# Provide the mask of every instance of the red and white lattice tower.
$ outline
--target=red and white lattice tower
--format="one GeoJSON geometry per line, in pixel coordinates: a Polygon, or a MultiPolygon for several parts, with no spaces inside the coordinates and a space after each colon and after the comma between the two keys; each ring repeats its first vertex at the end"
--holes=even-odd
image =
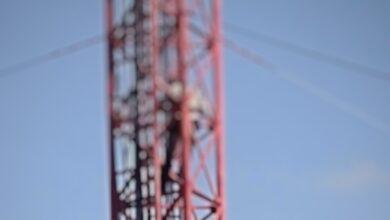
{"type": "Polygon", "coordinates": [[[106,0],[108,41],[108,85],[109,97],[110,141],[109,154],[111,198],[111,220],[154,220],[171,219],[198,220],[208,219],[225,220],[225,181],[224,160],[223,87],[221,17],[221,0],[106,0]],[[201,101],[210,111],[194,109],[201,101]],[[172,98],[172,88],[175,88],[176,99],[172,98]]]}

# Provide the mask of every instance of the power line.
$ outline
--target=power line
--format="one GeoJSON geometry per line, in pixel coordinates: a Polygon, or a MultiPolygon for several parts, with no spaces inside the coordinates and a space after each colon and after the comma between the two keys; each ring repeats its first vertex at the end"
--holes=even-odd
{"type": "Polygon", "coordinates": [[[264,42],[275,47],[295,53],[308,58],[314,59],[346,69],[354,71],[353,73],[357,73],[362,74],[382,80],[390,81],[390,73],[385,71],[381,70],[353,61],[330,55],[317,50],[312,49],[303,47],[281,39],[273,37],[263,33],[260,33],[256,31],[230,23],[224,21],[225,30],[236,33],[251,39],[264,42]]]}
{"type": "Polygon", "coordinates": [[[84,39],[63,47],[55,49],[39,56],[34,57],[14,64],[1,69],[0,70],[0,77],[4,77],[21,72],[22,71],[30,68],[47,62],[56,59],[69,55],[101,43],[104,39],[104,35],[97,35],[84,39]]]}
{"type": "Polygon", "coordinates": [[[369,126],[386,134],[390,134],[390,125],[382,120],[362,110],[356,106],[341,99],[335,96],[326,90],[321,88],[314,84],[306,80],[301,78],[295,74],[280,71],[278,67],[263,57],[256,53],[248,49],[242,47],[233,41],[225,38],[224,45],[231,50],[244,58],[261,67],[266,69],[278,77],[287,81],[304,90],[309,93],[334,106],[369,126]]]}

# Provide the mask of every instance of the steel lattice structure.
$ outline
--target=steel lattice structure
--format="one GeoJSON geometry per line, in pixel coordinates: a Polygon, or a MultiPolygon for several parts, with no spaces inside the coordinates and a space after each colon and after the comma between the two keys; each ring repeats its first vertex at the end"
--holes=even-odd
{"type": "Polygon", "coordinates": [[[133,219],[140,220],[182,219],[187,220],[214,219],[225,220],[225,213],[223,95],[221,18],[221,0],[106,0],[108,41],[108,78],[110,129],[110,146],[109,150],[111,195],[111,220],[133,219]],[[194,122],[193,116],[192,101],[195,94],[199,94],[210,109],[209,114],[200,114],[194,122]],[[181,89],[179,102],[170,101],[169,94],[173,80],[181,89]]]}

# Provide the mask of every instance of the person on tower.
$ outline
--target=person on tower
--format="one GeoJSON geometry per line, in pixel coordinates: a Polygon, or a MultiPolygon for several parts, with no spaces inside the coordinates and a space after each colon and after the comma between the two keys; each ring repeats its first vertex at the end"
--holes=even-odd
{"type": "MultiPolygon", "coordinates": [[[[166,186],[167,182],[171,181],[170,173],[172,169],[172,162],[178,150],[178,144],[181,133],[181,105],[185,94],[182,83],[176,79],[170,79],[166,85],[165,83],[165,96],[163,105],[166,109],[164,110],[167,114],[169,118],[168,121],[165,154],[165,160],[162,167],[161,176],[162,192],[166,193],[166,186]]],[[[195,134],[201,127],[201,122],[202,118],[209,117],[211,114],[211,109],[208,101],[202,94],[200,89],[195,87],[188,87],[188,99],[189,117],[191,125],[191,147],[195,141],[195,134]]],[[[162,84],[160,80],[159,84],[162,84]]]]}

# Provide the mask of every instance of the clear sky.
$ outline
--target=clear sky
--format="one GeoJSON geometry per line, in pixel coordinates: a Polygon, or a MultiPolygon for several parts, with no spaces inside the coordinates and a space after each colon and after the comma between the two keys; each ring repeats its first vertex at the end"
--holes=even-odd
{"type": "MultiPolygon", "coordinates": [[[[283,70],[290,72],[326,91],[355,108],[347,110],[281,78],[275,76],[229,51],[225,53],[227,108],[228,215],[230,219],[303,220],[390,220],[390,132],[366,121],[378,121],[386,127],[390,125],[390,83],[300,56],[227,31],[227,35],[249,48],[255,50],[283,70]],[[367,117],[357,117],[353,112],[357,109],[367,117]]],[[[0,219],[13,220],[27,219],[32,220],[108,220],[108,204],[106,146],[106,125],[104,99],[105,53],[102,45],[0,79],[0,219]]],[[[310,48],[384,70],[390,71],[390,2],[385,0],[225,0],[224,5],[224,20],[310,48]]],[[[96,34],[103,32],[103,1],[73,0],[62,1],[44,0],[0,1],[0,68],[96,34]]]]}

